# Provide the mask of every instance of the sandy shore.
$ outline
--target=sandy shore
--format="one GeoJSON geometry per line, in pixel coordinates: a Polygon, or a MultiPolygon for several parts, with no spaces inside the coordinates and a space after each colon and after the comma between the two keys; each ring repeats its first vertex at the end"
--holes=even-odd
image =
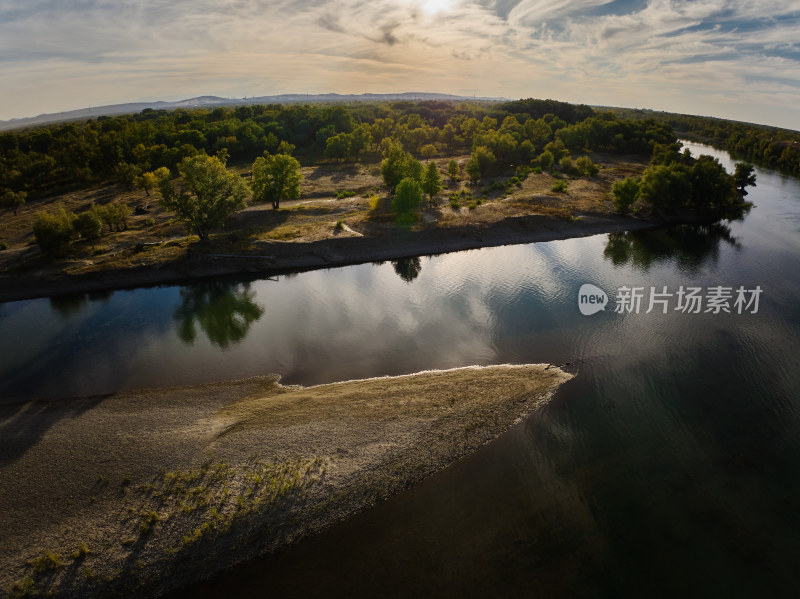
{"type": "Polygon", "coordinates": [[[570,375],[549,364],[466,368],[329,384],[306,388],[281,386],[276,376],[189,387],[135,391],[108,396],[22,403],[0,407],[0,584],[0,591],[21,595],[27,592],[67,597],[106,596],[151,597],[255,556],[278,549],[402,490],[493,439],[545,401],[570,375]]]}
{"type": "Polygon", "coordinates": [[[629,215],[582,215],[579,220],[571,221],[549,215],[533,215],[508,218],[487,225],[465,226],[410,232],[397,231],[387,235],[348,237],[310,242],[263,242],[260,253],[243,256],[234,256],[197,252],[171,263],[73,275],[46,271],[0,276],[0,302],[68,294],[181,282],[204,277],[240,274],[272,274],[443,253],[485,247],[548,241],[654,227],[665,222],[639,219],[629,215]]]}

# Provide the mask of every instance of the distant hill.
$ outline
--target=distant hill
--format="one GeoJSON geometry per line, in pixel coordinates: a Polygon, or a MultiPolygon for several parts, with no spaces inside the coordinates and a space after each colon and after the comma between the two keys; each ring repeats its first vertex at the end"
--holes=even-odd
{"type": "Polygon", "coordinates": [[[37,116],[0,121],[0,131],[42,125],[49,123],[88,119],[103,116],[138,113],[145,109],[166,110],[181,108],[194,108],[262,104],[268,104],[376,101],[403,100],[443,100],[456,101],[469,100],[492,101],[507,101],[507,98],[472,97],[435,93],[404,92],[395,94],[357,94],[343,95],[334,93],[322,94],[284,94],[236,99],[213,96],[203,96],[172,102],[161,101],[119,104],[94,107],[58,113],[42,114],[37,116]]]}

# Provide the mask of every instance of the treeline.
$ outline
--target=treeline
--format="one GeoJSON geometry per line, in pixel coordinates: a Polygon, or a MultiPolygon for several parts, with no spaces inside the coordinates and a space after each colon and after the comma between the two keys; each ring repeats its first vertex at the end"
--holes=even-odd
{"type": "Polygon", "coordinates": [[[0,134],[0,195],[8,194],[8,205],[25,198],[36,198],[113,179],[131,185],[145,174],[164,167],[174,173],[181,160],[200,154],[225,156],[234,164],[245,164],[266,153],[294,153],[303,160],[326,159],[345,162],[380,156],[389,142],[398,144],[411,155],[427,158],[485,147],[492,153],[496,166],[527,162],[548,150],[556,160],[568,153],[586,149],[649,155],[655,144],[675,141],[669,126],[654,120],[622,120],[611,114],[598,114],[589,107],[553,101],[529,99],[506,103],[428,102],[362,103],[347,105],[261,105],[227,108],[163,111],[147,109],[136,115],[101,117],[81,123],[71,123],[0,134]]]}
{"type": "Polygon", "coordinates": [[[778,169],[795,176],[800,176],[800,132],[709,117],[704,117],[638,110],[623,110],[615,109],[616,113],[631,119],[642,118],[667,123],[680,136],[707,143],[713,146],[730,152],[734,157],[745,159],[760,165],[778,169]]]}
{"type": "Polygon", "coordinates": [[[683,210],[724,218],[737,218],[749,205],[741,200],[747,186],[755,186],[756,180],[753,165],[737,163],[735,173],[729,174],[716,158],[706,155],[695,158],[688,150],[680,151],[681,147],[679,143],[655,146],[650,166],[641,177],[630,177],[615,183],[612,189],[614,204],[618,211],[627,212],[638,200],[655,214],[668,214],[683,210]]]}

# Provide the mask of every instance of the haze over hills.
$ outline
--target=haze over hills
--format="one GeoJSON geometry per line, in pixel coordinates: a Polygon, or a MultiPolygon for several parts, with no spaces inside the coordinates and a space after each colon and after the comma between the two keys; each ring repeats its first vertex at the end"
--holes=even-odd
{"type": "Polygon", "coordinates": [[[404,92],[393,94],[374,94],[370,93],[345,95],[333,93],[321,94],[286,94],[241,98],[225,98],[214,96],[203,96],[171,102],[163,101],[127,103],[93,107],[57,113],[43,114],[33,117],[18,118],[0,122],[0,131],[40,125],[57,122],[95,118],[99,116],[106,116],[136,113],[146,109],[163,110],[259,104],[286,103],[352,102],[363,101],[412,100],[461,100],[506,101],[508,98],[489,97],[461,96],[449,94],[421,92],[404,92]]]}

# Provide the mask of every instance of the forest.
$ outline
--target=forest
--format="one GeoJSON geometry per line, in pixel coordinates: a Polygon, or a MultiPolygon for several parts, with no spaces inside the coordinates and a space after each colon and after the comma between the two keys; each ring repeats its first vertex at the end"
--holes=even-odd
{"type": "Polygon", "coordinates": [[[142,173],[165,167],[174,172],[182,159],[204,152],[209,155],[222,154],[234,165],[250,162],[264,153],[294,153],[303,165],[322,159],[342,161],[377,158],[387,137],[400,144],[405,151],[422,158],[444,153],[470,151],[473,147],[488,146],[499,163],[496,170],[515,162],[526,163],[548,149],[558,159],[566,152],[585,148],[650,156],[654,143],[669,143],[675,140],[668,126],[653,120],[621,120],[608,113],[599,114],[587,106],[531,99],[498,104],[486,103],[410,102],[340,105],[270,105],[242,106],[230,109],[158,111],[147,109],[136,115],[108,117],[0,134],[0,194],[24,192],[31,200],[113,179],[131,186],[142,173]]]}
{"type": "MultiPolygon", "coordinates": [[[[464,203],[471,210],[489,200],[502,202],[484,213],[484,222],[529,214],[550,214],[577,220],[576,212],[615,210],[664,214],[684,210],[721,215],[737,202],[744,188],[712,158],[681,156],[673,124],[663,119],[621,118],[613,112],[551,100],[528,99],[504,102],[407,101],[345,104],[259,105],[226,108],[162,111],[147,109],[137,114],[98,118],[0,134],[0,206],[15,214],[25,208],[30,218],[14,222],[16,247],[23,241],[25,227],[44,254],[51,258],[65,256],[80,239],[86,252],[96,254],[96,242],[107,232],[114,235],[126,231],[133,209],[123,190],[154,198],[173,218],[156,222],[146,200],[137,205],[137,214],[148,216],[138,224],[138,244],[173,239],[178,235],[168,224],[183,223],[186,232],[204,241],[249,204],[270,204],[277,213],[283,201],[300,198],[301,167],[379,165],[380,185],[359,191],[370,207],[366,214],[361,204],[340,202],[335,234],[345,231],[345,217],[363,225],[350,234],[371,235],[387,205],[396,226],[407,227],[420,223],[424,197],[428,198],[428,223],[445,228],[457,224],[438,209],[443,174],[449,177],[449,205],[457,214],[464,203]],[[78,204],[74,213],[64,209],[59,195],[81,193],[104,186],[112,197],[78,204]],[[590,156],[604,156],[604,162],[627,162],[633,175],[619,181],[614,169],[598,175],[606,164],[595,164],[590,156]],[[577,179],[594,181],[577,186],[574,195],[568,188],[577,179]],[[523,189],[523,183],[532,173],[540,178],[523,189]]],[[[250,240],[309,238],[307,224],[299,224],[297,206],[291,218],[263,218],[257,229],[248,221],[245,234],[250,240]]],[[[356,195],[347,176],[339,176],[342,188],[332,190],[338,200],[356,195]]],[[[333,214],[330,207],[317,207],[317,214],[333,214]]]]}
{"type": "Polygon", "coordinates": [[[736,158],[748,160],[759,165],[777,169],[794,176],[800,176],[800,132],[761,125],[727,120],[717,118],[677,114],[644,110],[622,109],[615,108],[611,109],[618,117],[629,119],[654,120],[668,125],[679,137],[705,143],[727,151],[736,158]]]}

